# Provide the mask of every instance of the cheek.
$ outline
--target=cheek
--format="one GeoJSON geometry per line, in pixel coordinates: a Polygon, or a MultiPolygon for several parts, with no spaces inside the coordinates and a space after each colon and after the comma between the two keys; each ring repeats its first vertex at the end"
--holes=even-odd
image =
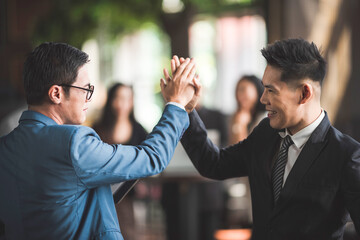
{"type": "Polygon", "coordinates": [[[255,104],[257,101],[258,97],[256,92],[249,92],[248,96],[249,100],[252,104],[255,104]]]}

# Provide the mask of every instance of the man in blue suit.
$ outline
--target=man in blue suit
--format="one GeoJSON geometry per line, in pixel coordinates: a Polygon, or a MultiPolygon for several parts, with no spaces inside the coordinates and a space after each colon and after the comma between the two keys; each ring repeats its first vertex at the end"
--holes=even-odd
{"type": "Polygon", "coordinates": [[[202,175],[209,178],[222,180],[235,177],[248,176],[251,190],[253,217],[252,239],[291,240],[315,240],[342,239],[345,225],[350,215],[354,223],[357,233],[360,234],[360,144],[349,136],[343,134],[331,126],[327,114],[320,105],[321,87],[326,70],[326,64],[315,45],[302,39],[291,39],[274,42],[261,51],[268,62],[262,80],[265,89],[260,101],[267,107],[268,115],[253,131],[248,138],[232,146],[220,149],[207,138],[205,127],[195,110],[190,113],[190,124],[181,141],[187,153],[195,166],[202,175]]]}
{"type": "Polygon", "coordinates": [[[0,207],[1,239],[122,239],[110,188],[110,184],[133,179],[145,177],[160,173],[168,164],[179,140],[189,124],[189,118],[185,109],[192,108],[191,99],[199,94],[200,84],[194,80],[195,70],[194,60],[187,59],[172,77],[161,83],[162,93],[167,103],[162,117],[144,142],[137,146],[109,145],[103,142],[93,129],[79,125],[85,121],[87,108],[95,88],[90,83],[86,67],[88,60],[87,54],[69,45],[60,43],[44,43],[37,47],[28,57],[24,65],[24,85],[29,110],[24,112],[19,121],[19,126],[7,135],[0,138],[0,207]]]}

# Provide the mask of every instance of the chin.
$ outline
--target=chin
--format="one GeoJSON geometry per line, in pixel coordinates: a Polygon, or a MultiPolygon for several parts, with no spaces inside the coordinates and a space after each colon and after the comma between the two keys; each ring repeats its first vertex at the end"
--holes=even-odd
{"type": "Polygon", "coordinates": [[[74,120],[72,124],[75,125],[80,125],[84,123],[86,119],[86,116],[85,118],[77,119],[75,122],[74,120]]]}
{"type": "Polygon", "coordinates": [[[86,120],[86,118],[84,118],[80,121],[79,122],[78,124],[80,125],[83,124],[86,120]]]}
{"type": "Polygon", "coordinates": [[[280,130],[285,128],[282,126],[282,125],[275,122],[273,122],[270,118],[270,126],[274,129],[280,130]]]}

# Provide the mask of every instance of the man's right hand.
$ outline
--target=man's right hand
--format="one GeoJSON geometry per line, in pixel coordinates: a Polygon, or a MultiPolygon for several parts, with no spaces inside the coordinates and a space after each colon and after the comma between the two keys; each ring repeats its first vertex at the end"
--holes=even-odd
{"type": "MultiPolygon", "coordinates": [[[[167,70],[165,68],[164,71],[165,80],[161,78],[161,91],[164,98],[166,102],[175,102],[180,104],[184,107],[188,105],[193,98],[195,91],[194,85],[193,84],[193,80],[195,76],[196,69],[195,68],[195,60],[187,58],[178,66],[175,72],[173,70],[173,77],[171,78],[167,70]]],[[[172,59],[172,64],[174,60],[172,59]]]]}

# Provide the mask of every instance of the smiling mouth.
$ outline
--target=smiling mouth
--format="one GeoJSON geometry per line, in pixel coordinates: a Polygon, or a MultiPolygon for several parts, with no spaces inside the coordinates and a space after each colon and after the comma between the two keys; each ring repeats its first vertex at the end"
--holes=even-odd
{"type": "Polygon", "coordinates": [[[276,111],[268,110],[267,109],[268,113],[268,117],[270,117],[276,114],[277,112],[276,111]]]}

